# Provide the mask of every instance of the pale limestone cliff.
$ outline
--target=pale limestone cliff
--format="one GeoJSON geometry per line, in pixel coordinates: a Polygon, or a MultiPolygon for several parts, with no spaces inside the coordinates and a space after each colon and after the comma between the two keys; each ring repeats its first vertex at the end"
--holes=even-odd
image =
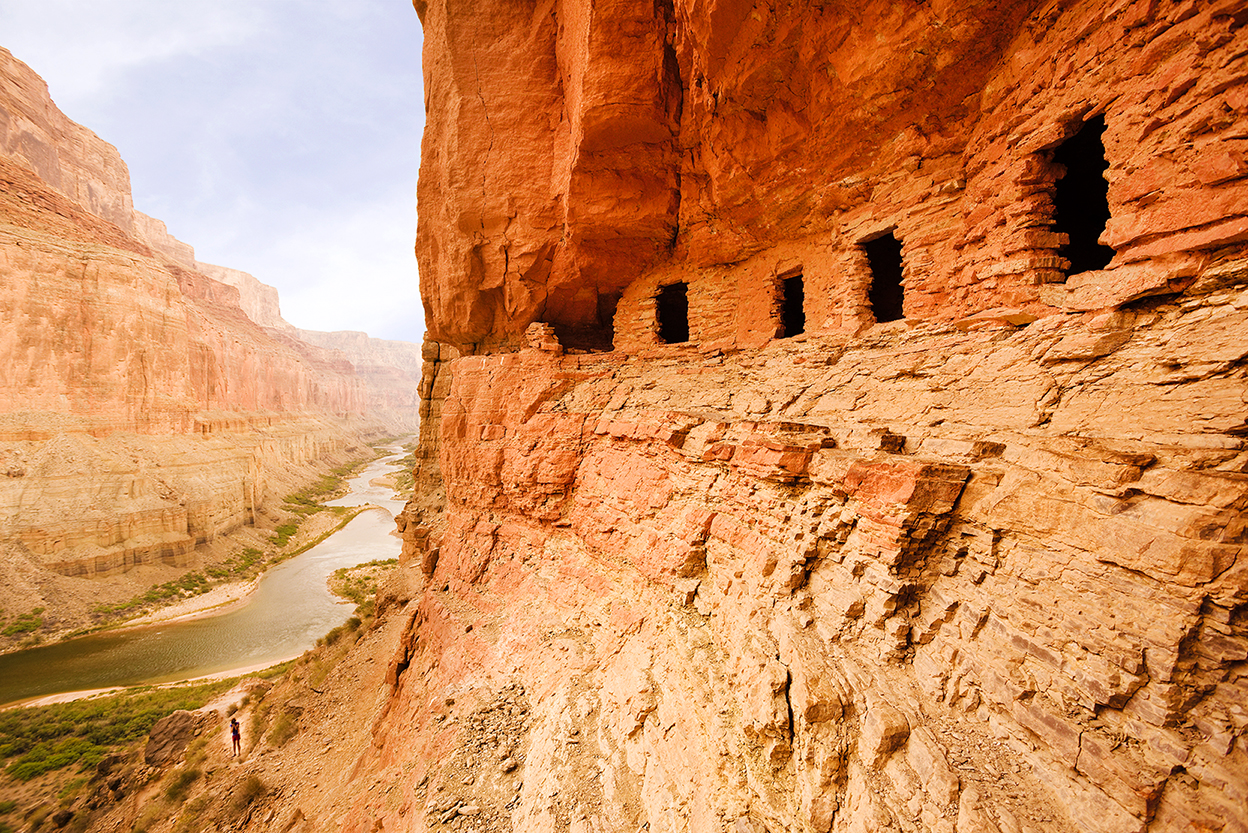
{"type": "Polygon", "coordinates": [[[230,283],[204,269],[200,268],[195,259],[193,247],[177,239],[170,234],[164,222],[135,210],[133,214],[136,236],[156,252],[184,269],[200,271],[224,283],[230,283]]]}
{"type": "Polygon", "coordinates": [[[362,332],[354,331],[339,331],[329,332],[295,329],[298,337],[322,348],[339,351],[347,355],[358,366],[390,367],[413,375],[418,379],[422,368],[421,346],[410,342],[373,338],[362,332]]]}
{"type": "Polygon", "coordinates": [[[276,288],[263,283],[248,273],[235,269],[194,261],[194,268],[219,281],[234,287],[239,291],[241,308],[251,320],[263,327],[288,330],[291,326],[281,317],[279,295],[276,288]]]}
{"type": "Polygon", "coordinates": [[[135,230],[128,169],[116,149],[89,130],[69,120],[50,99],[46,84],[34,71],[0,46],[0,115],[0,157],[19,159],[32,168],[41,180],[93,214],[113,223],[127,233],[135,230]]]}
{"type": "Polygon", "coordinates": [[[348,363],[363,385],[366,409],[373,416],[384,419],[397,432],[417,431],[419,423],[419,384],[421,365],[420,346],[413,343],[373,338],[362,332],[343,331],[325,332],[301,329],[287,323],[281,315],[278,291],[243,271],[194,261],[193,252],[191,259],[196,270],[237,290],[241,309],[254,322],[267,329],[272,337],[291,343],[324,361],[348,363]]]}

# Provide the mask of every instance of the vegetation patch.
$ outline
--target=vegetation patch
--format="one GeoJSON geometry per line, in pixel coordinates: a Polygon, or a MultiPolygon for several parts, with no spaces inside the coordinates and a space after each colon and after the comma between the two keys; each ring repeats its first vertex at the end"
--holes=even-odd
{"type": "Polygon", "coordinates": [[[84,768],[95,766],[109,751],[145,737],[158,720],[179,709],[195,710],[234,685],[237,680],[231,679],[196,685],[162,689],[143,689],[111,696],[87,699],[34,708],[18,708],[0,712],[0,761],[6,761],[5,772],[18,780],[26,780],[75,763],[84,768]]]}
{"type": "Polygon", "coordinates": [[[339,568],[332,573],[328,582],[330,591],[334,594],[347,599],[358,605],[365,603],[369,597],[375,595],[379,581],[389,570],[378,571],[374,568],[389,568],[397,566],[398,559],[374,560],[373,561],[351,567],[339,568]]]}
{"type": "Polygon", "coordinates": [[[186,803],[174,829],[178,833],[192,833],[201,829],[201,825],[209,811],[211,802],[208,796],[202,795],[186,803]]]}
{"type": "Polygon", "coordinates": [[[362,619],[368,619],[372,617],[375,607],[375,598],[378,586],[398,564],[397,558],[373,561],[347,568],[340,568],[332,573],[327,582],[331,593],[356,603],[356,616],[362,619]]]}
{"type": "Polygon", "coordinates": [[[269,731],[266,739],[274,747],[282,746],[297,734],[299,729],[297,715],[292,710],[283,710],[269,731]]]}
{"type": "MultiPolygon", "coordinates": [[[[207,592],[223,582],[252,579],[269,566],[278,563],[303,551],[305,547],[293,552],[278,552],[270,556],[255,548],[247,548],[232,557],[223,564],[187,573],[175,580],[151,587],[146,592],[127,601],[116,604],[98,606],[93,609],[98,627],[117,620],[139,615],[155,607],[207,592]]],[[[284,550],[297,533],[303,519],[326,508],[320,503],[334,496],[349,477],[376,458],[376,454],[334,468],[310,486],[286,496],[282,508],[294,516],[291,520],[278,526],[268,541],[276,550],[284,550]]],[[[32,624],[28,617],[20,617],[0,633],[11,635],[37,629],[43,622],[32,624]],[[10,628],[26,628],[9,633],[10,628]]],[[[341,515],[351,511],[344,507],[332,507],[335,513],[341,515]]]]}
{"type": "Polygon", "coordinates": [[[172,774],[164,791],[165,798],[174,803],[182,803],[186,798],[192,786],[203,774],[199,767],[179,768],[172,774]]]}
{"type": "Polygon", "coordinates": [[[42,627],[44,621],[41,614],[45,611],[45,607],[37,607],[31,612],[19,615],[13,622],[9,624],[1,632],[5,637],[30,633],[42,627]]]}
{"type": "Polygon", "coordinates": [[[243,779],[235,791],[230,806],[236,819],[244,815],[252,803],[264,795],[266,788],[258,776],[252,774],[243,779]]]}
{"type": "Polygon", "coordinates": [[[266,562],[264,554],[261,550],[249,547],[232,557],[221,566],[208,568],[204,571],[214,579],[223,580],[237,578],[249,578],[257,573],[262,569],[266,562]]]}
{"type": "MultiPolygon", "coordinates": [[[[295,516],[290,522],[278,526],[270,540],[272,544],[280,549],[285,547],[289,541],[298,531],[301,521],[311,515],[327,509],[322,503],[338,494],[347,480],[375,458],[375,453],[373,457],[362,458],[332,469],[330,473],[321,477],[318,481],[303,489],[287,495],[284,499],[282,508],[295,516]]],[[[344,507],[332,507],[340,514],[344,507]]]]}
{"type": "Polygon", "coordinates": [[[399,498],[410,498],[414,490],[414,469],[417,461],[416,454],[417,442],[404,444],[403,448],[409,452],[396,463],[400,468],[393,476],[395,490],[399,498]]]}
{"type": "Polygon", "coordinates": [[[150,802],[144,808],[136,820],[132,829],[132,833],[147,833],[150,827],[158,821],[163,816],[165,811],[158,802],[150,802]]]}
{"type": "Polygon", "coordinates": [[[278,526],[270,538],[270,543],[279,548],[284,548],[289,542],[290,538],[297,534],[299,527],[297,523],[292,522],[278,526]]]}

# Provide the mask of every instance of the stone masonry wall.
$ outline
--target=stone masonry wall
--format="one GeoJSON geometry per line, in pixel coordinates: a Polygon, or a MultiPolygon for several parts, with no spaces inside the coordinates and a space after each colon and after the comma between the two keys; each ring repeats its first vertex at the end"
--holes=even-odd
{"type": "Polygon", "coordinates": [[[847,183],[828,181],[835,167],[808,180],[811,193],[847,188],[853,193],[816,215],[823,232],[792,239],[785,234],[754,244],[716,268],[706,269],[706,258],[682,259],[628,286],[615,320],[617,348],[629,350],[657,342],[652,300],[659,285],[682,279],[690,284],[692,339],[704,343],[758,347],[776,334],[770,277],[797,266],[804,268],[808,332],[856,332],[875,322],[866,293],[872,277],[860,245],[888,229],[903,243],[905,308],[909,318],[951,322],[986,314],[1017,313],[1039,316],[1106,307],[1182,287],[1213,250],[1248,240],[1248,188],[1244,136],[1248,134],[1238,20],[1229,6],[1179,7],[1167,16],[1138,4],[1052,6],[1017,33],[977,97],[978,111],[949,124],[935,119],[911,125],[881,142],[847,183]],[[1110,221],[1102,239],[1116,254],[1106,269],[1073,274],[1057,249],[1064,238],[1053,230],[1053,186],[1065,170],[1053,164],[1053,150],[1093,115],[1104,115],[1110,221]]]}

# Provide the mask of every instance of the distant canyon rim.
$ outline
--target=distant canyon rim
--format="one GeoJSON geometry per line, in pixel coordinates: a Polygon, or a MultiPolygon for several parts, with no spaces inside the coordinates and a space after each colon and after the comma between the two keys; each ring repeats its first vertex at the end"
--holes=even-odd
{"type": "MultiPolygon", "coordinates": [[[[285,745],[259,739],[243,761],[219,757],[199,794],[222,803],[252,775],[266,786],[235,830],[360,832],[410,830],[797,833],[1248,831],[1248,61],[1247,8],[1229,0],[783,3],[743,0],[420,2],[426,83],[417,247],[428,331],[416,393],[420,424],[415,494],[398,520],[404,549],[397,577],[378,594],[378,619],[322,684],[296,672],[266,696],[295,714],[300,731],[285,745]]],[[[96,187],[50,189],[36,165],[10,164],[4,272],[96,258],[73,279],[182,288],[188,346],[227,305],[221,278],[170,266],[119,231],[96,187]]],[[[172,425],[165,397],[200,397],[191,390],[112,386],[113,400],[172,425]]],[[[133,825],[141,806],[99,792],[91,829],[133,825]]],[[[239,365],[186,360],[191,380],[238,372],[242,389],[269,396],[239,365]]],[[[332,411],[355,389],[294,386],[332,411]]],[[[175,829],[173,811],[148,829],[175,829]]]]}

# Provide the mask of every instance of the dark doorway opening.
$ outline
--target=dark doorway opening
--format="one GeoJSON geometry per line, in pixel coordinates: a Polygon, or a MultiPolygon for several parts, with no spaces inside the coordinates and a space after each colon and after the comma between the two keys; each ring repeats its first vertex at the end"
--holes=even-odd
{"type": "Polygon", "coordinates": [[[901,243],[892,232],[866,242],[862,246],[868,258],[872,277],[868,298],[875,320],[880,323],[904,319],[903,305],[904,295],[902,283],[903,267],[901,243]]]}
{"type": "Polygon", "coordinates": [[[1098,238],[1105,229],[1110,216],[1108,201],[1108,183],[1103,174],[1108,169],[1103,140],[1106,124],[1103,116],[1097,116],[1086,121],[1075,135],[1065,141],[1055,150],[1053,161],[1065,167],[1066,171],[1056,182],[1054,195],[1055,215],[1054,230],[1068,236],[1070,242],[1059,249],[1059,254],[1070,262],[1070,274],[1105,268],[1114,255],[1113,248],[1098,243],[1098,238]]]}
{"type": "Polygon", "coordinates": [[[552,322],[552,327],[561,345],[570,350],[593,352],[608,352],[613,349],[614,339],[614,318],[621,294],[615,291],[609,292],[600,290],[597,297],[596,314],[588,320],[576,321],[572,323],[552,322]]]}
{"type": "Polygon", "coordinates": [[[782,277],[779,284],[780,298],[780,328],[779,337],[784,338],[796,336],[805,332],[806,321],[804,309],[804,293],[803,276],[801,272],[782,277]]]}
{"type": "Polygon", "coordinates": [[[687,284],[681,282],[667,285],[660,289],[656,299],[656,309],[659,339],[665,343],[672,344],[687,342],[690,338],[688,308],[687,284]]]}

